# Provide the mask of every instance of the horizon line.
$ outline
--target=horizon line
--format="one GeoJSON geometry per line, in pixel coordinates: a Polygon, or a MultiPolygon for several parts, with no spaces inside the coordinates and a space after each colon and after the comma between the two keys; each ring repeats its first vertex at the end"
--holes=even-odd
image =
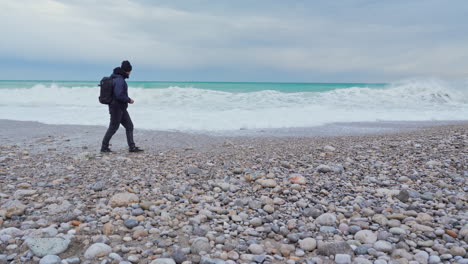
{"type": "MultiPolygon", "coordinates": [[[[260,83],[283,84],[289,84],[293,83],[298,84],[388,84],[388,82],[341,82],[343,81],[337,82],[296,82],[292,81],[288,82],[287,81],[283,82],[261,81],[187,81],[165,80],[154,81],[152,80],[127,80],[127,82],[158,82],[162,83],[166,82],[189,83],[260,83]]],[[[0,82],[13,82],[17,81],[18,82],[22,81],[27,82],[35,82],[33,81],[42,82],[99,82],[99,80],[0,80],[0,82]]]]}

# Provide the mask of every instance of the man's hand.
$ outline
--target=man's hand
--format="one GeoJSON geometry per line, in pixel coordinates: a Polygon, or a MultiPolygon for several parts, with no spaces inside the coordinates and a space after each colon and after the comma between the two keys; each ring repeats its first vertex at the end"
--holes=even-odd
{"type": "Polygon", "coordinates": [[[129,103],[132,104],[134,103],[134,100],[132,99],[131,98],[129,103]]]}

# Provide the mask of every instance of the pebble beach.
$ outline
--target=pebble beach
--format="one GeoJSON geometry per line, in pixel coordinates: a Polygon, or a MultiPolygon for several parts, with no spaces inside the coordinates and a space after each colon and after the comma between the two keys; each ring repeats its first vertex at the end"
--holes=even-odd
{"type": "Polygon", "coordinates": [[[153,264],[310,263],[376,263],[468,263],[468,123],[422,127],[398,132],[341,136],[251,137],[214,136],[163,132],[136,132],[135,137],[147,151],[137,154],[129,153],[125,148],[122,130],[113,138],[112,154],[100,154],[97,147],[105,129],[101,127],[64,127],[23,122],[2,121],[0,140],[0,264],[13,263],[93,263],[110,264],[149,263],[153,264]]]}

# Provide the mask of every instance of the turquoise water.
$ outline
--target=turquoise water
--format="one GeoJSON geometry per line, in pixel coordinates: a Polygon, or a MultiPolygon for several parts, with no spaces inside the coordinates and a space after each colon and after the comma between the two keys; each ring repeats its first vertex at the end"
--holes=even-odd
{"type": "MultiPolygon", "coordinates": [[[[354,87],[381,88],[387,86],[383,83],[280,83],[258,82],[190,82],[153,81],[127,81],[130,87],[150,89],[163,89],[171,87],[188,88],[195,88],[199,89],[220,91],[238,93],[263,91],[264,90],[271,90],[286,93],[309,92],[323,92],[338,89],[342,89],[354,87]]],[[[42,85],[46,87],[54,86],[71,88],[74,87],[96,87],[99,81],[38,81],[32,80],[30,81],[0,81],[0,88],[31,88],[37,85],[42,85]]]]}

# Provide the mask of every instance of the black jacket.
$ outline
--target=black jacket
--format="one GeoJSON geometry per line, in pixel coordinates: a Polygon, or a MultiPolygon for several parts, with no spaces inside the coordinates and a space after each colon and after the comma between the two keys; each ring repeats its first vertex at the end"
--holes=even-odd
{"type": "Polygon", "coordinates": [[[112,73],[111,78],[113,78],[113,96],[114,100],[113,100],[112,104],[117,103],[120,105],[127,107],[131,99],[128,95],[128,86],[125,80],[129,76],[119,67],[118,67],[113,70],[113,75],[112,73]]]}

